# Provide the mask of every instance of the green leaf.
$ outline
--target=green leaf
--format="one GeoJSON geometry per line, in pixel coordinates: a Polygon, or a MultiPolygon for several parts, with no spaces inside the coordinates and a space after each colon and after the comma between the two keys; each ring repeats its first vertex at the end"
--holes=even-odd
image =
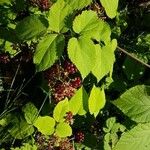
{"type": "Polygon", "coordinates": [[[124,72],[126,75],[129,81],[130,80],[139,80],[144,74],[146,67],[139,63],[135,60],[129,57],[126,57],[125,61],[124,62],[123,67],[122,67],[124,72]]]}
{"type": "Polygon", "coordinates": [[[64,47],[64,36],[62,35],[54,34],[50,34],[46,36],[39,42],[39,43],[37,47],[36,51],[34,55],[34,63],[35,63],[37,67],[37,71],[42,71],[47,69],[52,66],[55,62],[55,61],[59,59],[62,54],[64,47]]]}
{"type": "Polygon", "coordinates": [[[21,40],[29,40],[33,38],[41,35],[45,33],[48,27],[48,23],[46,19],[44,17],[36,15],[32,15],[30,16],[29,16],[25,18],[17,24],[16,29],[15,28],[18,38],[21,40]]]}
{"type": "Polygon", "coordinates": [[[69,101],[69,110],[74,114],[72,115],[76,115],[80,111],[81,114],[81,107],[85,112],[82,113],[84,114],[87,112],[84,110],[84,101],[87,101],[88,97],[84,95],[86,94],[87,96],[87,94],[83,87],[81,87],[69,101]]]}
{"type": "Polygon", "coordinates": [[[100,80],[106,75],[110,72],[112,72],[113,66],[115,59],[114,50],[115,50],[117,46],[117,42],[114,38],[114,40],[112,40],[112,42],[107,45],[102,47],[102,48],[97,44],[96,46],[95,44],[95,49],[97,54],[95,54],[99,57],[96,57],[96,63],[92,70],[92,72],[96,77],[99,81],[100,80]]]}
{"type": "Polygon", "coordinates": [[[55,125],[55,120],[51,117],[47,116],[41,117],[40,115],[36,121],[35,121],[34,125],[38,130],[40,132],[45,135],[49,135],[53,134],[55,125]]]}
{"type": "Polygon", "coordinates": [[[8,123],[6,118],[4,118],[0,120],[0,126],[5,127],[8,123]]]}
{"type": "Polygon", "coordinates": [[[92,3],[92,0],[65,0],[71,7],[73,10],[77,10],[82,9],[85,7],[86,7],[92,3]]]}
{"type": "Polygon", "coordinates": [[[56,129],[55,134],[59,137],[63,137],[61,138],[65,137],[73,135],[72,134],[72,129],[69,124],[68,124],[64,122],[61,122],[63,123],[59,123],[56,127],[56,129]]]}
{"type": "Polygon", "coordinates": [[[101,90],[100,88],[93,86],[93,87],[90,94],[89,101],[89,110],[90,114],[94,114],[95,118],[97,116],[100,110],[104,107],[106,99],[105,100],[105,95],[104,90],[101,90]]]}
{"type": "Polygon", "coordinates": [[[82,86],[80,89],[76,91],[75,95],[69,100],[69,110],[74,114],[72,115],[76,115],[78,112],[81,106],[82,102],[82,93],[83,95],[82,91],[83,93],[82,86]]]}
{"type": "Polygon", "coordinates": [[[48,17],[49,23],[49,29],[51,30],[59,33],[60,32],[64,29],[65,25],[65,18],[70,14],[71,10],[70,6],[66,3],[65,4],[64,0],[60,0],[58,1],[54,4],[53,5],[50,10],[50,13],[48,17]]]}
{"type": "Polygon", "coordinates": [[[24,143],[23,146],[14,148],[11,148],[11,150],[37,150],[38,149],[36,145],[31,145],[28,143],[24,143]]]}
{"type": "Polygon", "coordinates": [[[71,38],[69,41],[68,46],[68,51],[69,57],[74,64],[76,65],[80,72],[83,78],[85,78],[90,72],[94,66],[95,64],[96,54],[94,45],[91,40],[86,38],[86,37],[81,36],[79,39],[75,38],[71,38]]]}
{"type": "Polygon", "coordinates": [[[150,148],[150,141],[149,143],[150,135],[150,123],[145,123],[147,124],[139,124],[135,127],[129,131],[123,134],[120,139],[116,145],[113,150],[149,150],[150,148]]]}
{"type": "Polygon", "coordinates": [[[27,122],[23,119],[25,118],[20,118],[14,117],[12,121],[12,128],[8,129],[8,131],[11,135],[13,137],[16,139],[23,139],[31,135],[32,135],[32,134],[34,131],[34,129],[32,125],[27,124],[27,122]]]}
{"type": "Polygon", "coordinates": [[[26,104],[22,109],[23,113],[24,111],[24,116],[28,124],[33,124],[37,118],[38,116],[37,117],[38,113],[38,109],[30,102],[26,104]]]}
{"type": "Polygon", "coordinates": [[[97,37],[95,38],[98,39],[100,35],[99,34],[100,28],[102,31],[104,22],[100,20],[99,19],[96,13],[97,12],[91,11],[83,11],[81,15],[78,15],[75,19],[73,23],[73,30],[77,33],[81,35],[84,35],[85,37],[85,34],[91,38],[97,37]]]}
{"type": "Polygon", "coordinates": [[[67,114],[65,113],[69,111],[69,106],[68,99],[64,99],[66,100],[61,101],[56,105],[54,109],[53,114],[54,119],[58,122],[60,122],[64,121],[64,116],[67,114]]]}
{"type": "Polygon", "coordinates": [[[106,121],[106,127],[108,128],[103,128],[104,132],[106,132],[106,133],[111,131],[112,128],[116,122],[116,118],[114,117],[110,117],[112,118],[108,118],[106,121]]]}
{"type": "Polygon", "coordinates": [[[150,86],[140,85],[138,85],[128,90],[123,94],[122,94],[120,98],[113,102],[113,104],[117,106],[122,112],[133,120],[137,122],[150,122],[150,86]]]}
{"type": "Polygon", "coordinates": [[[78,112],[79,115],[85,115],[88,111],[88,102],[89,98],[87,93],[83,87],[82,89],[82,103],[78,112]]]}
{"type": "Polygon", "coordinates": [[[8,28],[0,27],[0,39],[5,39],[5,40],[10,42],[14,42],[14,43],[19,41],[18,38],[15,33],[15,30],[11,28],[8,28]]]}
{"type": "Polygon", "coordinates": [[[10,5],[12,2],[12,0],[0,0],[0,5],[4,5],[5,4],[10,5]]]}
{"type": "Polygon", "coordinates": [[[119,0],[100,0],[100,1],[102,5],[105,9],[106,13],[108,17],[113,18],[116,16],[117,12],[118,4],[119,0]]]}
{"type": "Polygon", "coordinates": [[[111,30],[108,24],[102,20],[99,19],[96,13],[96,12],[90,10],[86,11],[88,10],[84,11],[74,19],[73,24],[73,29],[76,33],[82,35],[80,36],[85,36],[87,38],[94,39],[98,41],[98,42],[103,41],[104,41],[105,44],[110,41],[111,30]]]}

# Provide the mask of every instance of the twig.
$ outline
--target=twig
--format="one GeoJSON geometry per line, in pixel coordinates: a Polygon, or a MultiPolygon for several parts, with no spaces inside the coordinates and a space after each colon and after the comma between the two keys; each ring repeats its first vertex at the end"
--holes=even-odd
{"type": "Polygon", "coordinates": [[[150,69],[150,65],[144,62],[138,58],[134,56],[130,53],[125,50],[126,49],[120,48],[118,45],[117,49],[122,52],[124,53],[138,62],[147,67],[150,69]]]}
{"type": "MultiPolygon", "coordinates": [[[[11,91],[14,84],[15,80],[20,68],[20,63],[17,68],[16,72],[13,78],[10,88],[11,91]]],[[[5,108],[6,109],[10,101],[9,96],[10,98],[10,92],[11,94],[10,90],[7,95],[6,101],[5,108]]]]}

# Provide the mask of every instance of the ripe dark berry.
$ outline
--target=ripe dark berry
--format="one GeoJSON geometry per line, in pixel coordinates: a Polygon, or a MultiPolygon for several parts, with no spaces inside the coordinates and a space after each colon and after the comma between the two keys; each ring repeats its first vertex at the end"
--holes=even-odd
{"type": "Polygon", "coordinates": [[[67,74],[73,74],[77,72],[77,69],[75,65],[71,62],[67,60],[64,62],[64,70],[66,73],[67,74]]]}
{"type": "Polygon", "coordinates": [[[80,131],[78,131],[77,133],[76,131],[75,137],[75,141],[79,143],[83,142],[84,140],[84,133],[80,131]]]}
{"type": "Polygon", "coordinates": [[[53,66],[44,72],[44,76],[46,80],[47,78],[48,84],[48,86],[52,88],[55,84],[58,79],[59,81],[62,71],[63,71],[60,65],[58,64],[54,64],[53,66]]]}
{"type": "Polygon", "coordinates": [[[73,150],[73,144],[68,140],[70,139],[64,139],[60,141],[59,146],[59,150],[73,150]]]}
{"type": "Polygon", "coordinates": [[[39,132],[37,133],[36,134],[34,138],[38,145],[42,145],[45,141],[45,137],[39,132]]]}
{"type": "Polygon", "coordinates": [[[64,99],[65,99],[65,97],[71,98],[74,94],[76,89],[69,85],[69,83],[65,82],[61,83],[61,82],[57,84],[56,84],[54,88],[53,89],[53,95],[56,102],[56,103],[64,99]]]}
{"type": "Polygon", "coordinates": [[[65,122],[72,125],[74,120],[73,119],[73,115],[71,111],[69,111],[68,113],[67,111],[65,118],[65,122]]]}
{"type": "Polygon", "coordinates": [[[40,9],[44,11],[48,10],[50,8],[50,4],[49,0],[39,0],[38,4],[40,9]]]}
{"type": "Polygon", "coordinates": [[[81,85],[81,78],[80,77],[76,77],[76,78],[71,80],[70,83],[72,87],[78,89],[81,85]]]}
{"type": "Polygon", "coordinates": [[[41,9],[43,11],[49,10],[49,9],[51,5],[51,1],[47,0],[30,0],[31,5],[39,7],[39,9],[41,9]]]}
{"type": "Polygon", "coordinates": [[[0,55],[0,63],[7,64],[9,61],[10,63],[10,58],[9,54],[5,53],[1,54],[0,55]]]}

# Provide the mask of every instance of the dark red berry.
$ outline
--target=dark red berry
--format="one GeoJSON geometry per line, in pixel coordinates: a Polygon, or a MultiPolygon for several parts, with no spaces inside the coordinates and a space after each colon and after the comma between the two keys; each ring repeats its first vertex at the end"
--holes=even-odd
{"type": "Polygon", "coordinates": [[[51,5],[50,6],[50,1],[48,0],[39,0],[39,8],[44,11],[49,10],[49,9],[51,5]]]}
{"type": "Polygon", "coordinates": [[[68,113],[67,111],[65,118],[65,122],[72,125],[74,120],[73,119],[73,115],[71,111],[69,111],[68,113]]]}
{"type": "Polygon", "coordinates": [[[59,146],[59,150],[73,150],[73,144],[68,140],[70,139],[64,139],[60,141],[59,146]]]}
{"type": "Polygon", "coordinates": [[[78,131],[77,133],[76,131],[75,137],[75,141],[79,143],[83,142],[84,140],[84,133],[80,131],[78,131]]]}
{"type": "Polygon", "coordinates": [[[35,137],[34,137],[36,142],[38,145],[42,145],[45,141],[45,139],[44,135],[43,135],[39,132],[37,133],[36,133],[35,137]]]}
{"type": "Polygon", "coordinates": [[[59,80],[60,79],[62,71],[63,71],[60,65],[58,64],[54,64],[53,66],[44,72],[44,76],[46,80],[47,78],[48,84],[48,86],[52,88],[56,83],[58,79],[59,80]]]}
{"type": "Polygon", "coordinates": [[[1,54],[0,55],[0,63],[7,64],[9,61],[10,63],[10,58],[9,54],[5,53],[1,54]]]}
{"type": "Polygon", "coordinates": [[[38,7],[40,8],[38,9],[41,9],[43,11],[49,10],[49,9],[51,6],[52,5],[51,1],[47,0],[30,0],[31,5],[38,7]]]}
{"type": "Polygon", "coordinates": [[[73,74],[77,72],[78,71],[75,65],[71,62],[67,60],[64,62],[64,70],[66,74],[73,74]]]}
{"type": "Polygon", "coordinates": [[[61,82],[57,84],[56,84],[54,88],[53,89],[53,94],[54,98],[56,101],[57,102],[61,101],[61,100],[65,99],[65,97],[71,98],[74,94],[76,89],[69,85],[69,83],[65,82],[61,83],[61,82]]]}
{"type": "Polygon", "coordinates": [[[71,80],[70,83],[72,87],[78,89],[81,85],[81,78],[80,77],[76,77],[76,78],[71,80]]]}

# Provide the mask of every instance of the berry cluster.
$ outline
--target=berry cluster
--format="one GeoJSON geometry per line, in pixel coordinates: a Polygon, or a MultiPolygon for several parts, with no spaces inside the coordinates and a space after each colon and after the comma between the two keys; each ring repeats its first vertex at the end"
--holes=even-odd
{"type": "Polygon", "coordinates": [[[72,112],[70,110],[68,113],[67,111],[65,118],[65,122],[72,125],[74,121],[72,112]]]}
{"type": "Polygon", "coordinates": [[[59,150],[74,150],[73,145],[70,141],[69,139],[65,138],[65,139],[60,141],[59,146],[59,150]]]}
{"type": "Polygon", "coordinates": [[[80,131],[79,131],[75,133],[75,140],[78,144],[79,143],[83,142],[85,137],[84,138],[84,133],[80,131]]]}
{"type": "Polygon", "coordinates": [[[0,55],[0,63],[4,64],[8,64],[6,63],[10,62],[10,58],[9,54],[5,53],[1,54],[0,55]]]}
{"type": "Polygon", "coordinates": [[[50,68],[44,72],[44,75],[48,82],[48,86],[49,86],[52,92],[52,95],[56,103],[57,103],[62,100],[66,98],[70,98],[74,95],[76,90],[81,86],[81,79],[79,75],[78,76],[78,71],[75,65],[69,60],[65,60],[62,64],[56,63],[50,68]]]}
{"type": "Polygon", "coordinates": [[[51,6],[52,5],[51,1],[47,0],[30,0],[30,3],[34,6],[40,7],[39,8],[40,10],[45,11],[49,10],[49,9],[51,6]]]}
{"type": "Polygon", "coordinates": [[[45,136],[43,135],[39,132],[37,132],[34,138],[36,143],[37,143],[37,145],[40,150],[44,148],[43,147],[45,144],[45,140],[46,142],[45,136]]]}
{"type": "Polygon", "coordinates": [[[36,132],[35,139],[35,143],[37,144],[38,150],[74,150],[73,148],[73,144],[72,144],[70,139],[68,138],[60,138],[56,136],[52,135],[53,136],[46,136],[42,135],[39,131],[37,134],[36,132]]]}

